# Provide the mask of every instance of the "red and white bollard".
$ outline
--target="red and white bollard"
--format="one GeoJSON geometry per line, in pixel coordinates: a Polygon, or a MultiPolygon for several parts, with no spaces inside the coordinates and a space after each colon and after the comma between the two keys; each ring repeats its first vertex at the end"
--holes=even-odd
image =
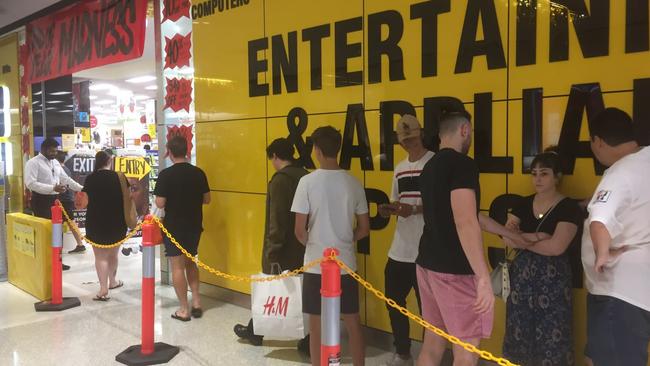
{"type": "Polygon", "coordinates": [[[321,264],[321,362],[321,366],[339,366],[341,362],[340,331],[340,309],[341,283],[341,277],[340,268],[336,261],[329,258],[333,252],[336,256],[340,252],[334,248],[327,248],[323,254],[326,259],[321,264]]]}
{"type": "Polygon", "coordinates": [[[128,348],[116,356],[116,361],[128,365],[151,365],[167,363],[179,352],[179,348],[162,342],[154,343],[155,287],[155,246],[161,243],[161,237],[159,233],[160,228],[154,223],[151,215],[145,216],[145,222],[142,227],[142,252],[143,256],[142,269],[143,273],[142,284],[142,309],[141,344],[132,346],[128,348]]]}
{"type": "Polygon", "coordinates": [[[76,297],[62,297],[62,265],[61,256],[63,244],[63,228],[62,209],[58,200],[51,209],[52,233],[52,239],[51,272],[52,270],[51,300],[39,302],[34,304],[36,312],[45,311],[60,311],[75,307],[80,306],[80,300],[76,297]]]}

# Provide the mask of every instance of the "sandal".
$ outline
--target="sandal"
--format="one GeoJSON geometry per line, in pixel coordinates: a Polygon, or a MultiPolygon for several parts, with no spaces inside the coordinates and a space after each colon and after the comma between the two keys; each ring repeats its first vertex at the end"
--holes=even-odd
{"type": "Polygon", "coordinates": [[[97,301],[106,302],[110,300],[110,297],[107,295],[101,295],[97,294],[93,299],[95,301],[97,301]]]}
{"type": "Polygon", "coordinates": [[[192,317],[197,318],[201,318],[203,314],[203,311],[201,307],[195,308],[194,307],[191,309],[191,313],[192,317]]]}
{"type": "Polygon", "coordinates": [[[109,287],[109,290],[113,290],[121,287],[124,286],[124,282],[120,280],[119,280],[118,284],[112,287],[109,287]]]}
{"type": "Polygon", "coordinates": [[[171,315],[172,318],[183,322],[187,322],[191,320],[191,316],[185,317],[179,316],[176,312],[171,315]]]}

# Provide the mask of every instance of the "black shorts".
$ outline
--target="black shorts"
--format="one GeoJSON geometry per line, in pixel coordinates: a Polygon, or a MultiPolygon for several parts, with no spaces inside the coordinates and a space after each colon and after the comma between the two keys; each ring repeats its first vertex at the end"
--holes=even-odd
{"type": "MultiPolygon", "coordinates": [[[[321,315],[321,296],[320,292],[321,286],[321,274],[303,273],[303,288],[302,299],[303,313],[317,315],[321,315]]],[[[359,312],[359,291],[357,281],[349,275],[341,275],[341,314],[355,314],[359,312]]]]}
{"type": "Polygon", "coordinates": [[[650,312],[614,297],[588,294],[587,299],[587,343],[585,351],[585,355],[593,360],[594,366],[646,366],[648,359],[648,345],[650,341],[650,312]]]}
{"type": "MultiPolygon", "coordinates": [[[[201,236],[201,232],[176,232],[171,234],[180,245],[192,255],[192,256],[196,256],[198,252],[198,248],[201,236]]],[[[173,257],[178,256],[183,254],[169,239],[166,235],[163,234],[163,241],[165,248],[165,255],[168,257],[173,257]]]]}

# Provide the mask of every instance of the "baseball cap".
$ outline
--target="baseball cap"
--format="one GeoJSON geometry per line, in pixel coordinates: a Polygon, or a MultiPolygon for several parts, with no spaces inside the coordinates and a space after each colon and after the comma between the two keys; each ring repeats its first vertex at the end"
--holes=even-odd
{"type": "Polygon", "coordinates": [[[396,131],[399,143],[409,138],[418,137],[422,136],[421,135],[421,126],[418,120],[413,115],[405,114],[400,119],[397,124],[397,127],[396,131]]]}

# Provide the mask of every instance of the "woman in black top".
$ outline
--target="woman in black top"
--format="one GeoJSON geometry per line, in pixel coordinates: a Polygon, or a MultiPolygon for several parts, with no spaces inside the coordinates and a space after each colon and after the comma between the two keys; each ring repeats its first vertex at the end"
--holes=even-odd
{"type": "MultiPolygon", "coordinates": [[[[127,228],[124,216],[122,193],[118,174],[110,169],[111,165],[111,158],[105,151],[101,151],[96,154],[94,172],[86,178],[83,191],[88,195],[88,204],[86,216],[86,237],[92,241],[101,244],[112,244],[124,238],[127,228]]],[[[108,294],[109,289],[114,289],[122,286],[123,282],[115,279],[118,263],[118,255],[119,247],[113,248],[99,248],[93,247],[95,258],[95,265],[100,285],[100,290],[94,300],[105,301],[109,299],[108,294]]]]}
{"type": "Polygon", "coordinates": [[[517,255],[510,268],[511,292],[507,300],[506,329],[503,349],[504,357],[515,363],[527,366],[565,366],[574,365],[572,329],[572,274],[567,250],[575,238],[579,239],[578,230],[582,223],[582,214],[576,202],[557,191],[557,186],[561,177],[559,158],[556,152],[545,152],[537,156],[530,167],[536,194],[522,199],[519,205],[509,214],[506,226],[523,231],[524,237],[535,244],[524,248],[519,247],[505,238],[506,245],[517,249],[517,255]]]}

